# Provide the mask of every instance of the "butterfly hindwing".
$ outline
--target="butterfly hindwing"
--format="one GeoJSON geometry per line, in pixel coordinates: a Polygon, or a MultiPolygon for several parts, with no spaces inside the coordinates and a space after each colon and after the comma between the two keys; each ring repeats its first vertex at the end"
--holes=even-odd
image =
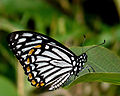
{"type": "Polygon", "coordinates": [[[28,31],[16,31],[18,32],[14,32],[8,35],[8,42],[10,47],[15,55],[22,65],[25,71],[25,74],[28,75],[28,79],[34,86],[39,87],[51,85],[49,89],[49,90],[53,90],[58,88],[64,84],[71,75],[73,68],[73,64],[75,64],[76,55],[71,51],[67,48],[55,40],[47,36],[43,35],[39,33],[28,31]]]}

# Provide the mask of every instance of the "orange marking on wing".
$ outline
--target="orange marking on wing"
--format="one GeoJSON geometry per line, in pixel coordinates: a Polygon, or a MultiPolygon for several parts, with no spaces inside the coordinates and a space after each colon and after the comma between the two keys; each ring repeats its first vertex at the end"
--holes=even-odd
{"type": "Polygon", "coordinates": [[[37,82],[36,87],[39,88],[39,83],[38,84],[37,82]]]}
{"type": "Polygon", "coordinates": [[[30,59],[28,57],[27,62],[28,65],[30,63],[30,59]]]}
{"type": "Polygon", "coordinates": [[[32,80],[32,84],[35,85],[36,84],[35,80],[32,80]]]}
{"type": "Polygon", "coordinates": [[[38,45],[33,48],[41,48],[41,45],[38,45]]]}
{"type": "Polygon", "coordinates": [[[31,78],[32,80],[32,74],[30,72],[28,76],[30,80],[31,78]]]}
{"type": "Polygon", "coordinates": [[[40,86],[44,86],[45,85],[42,81],[40,84],[40,86]]]}
{"type": "Polygon", "coordinates": [[[28,54],[29,55],[31,55],[34,51],[34,49],[31,49],[28,54]]]}
{"type": "Polygon", "coordinates": [[[27,70],[27,72],[30,72],[30,67],[28,65],[27,70]]]}

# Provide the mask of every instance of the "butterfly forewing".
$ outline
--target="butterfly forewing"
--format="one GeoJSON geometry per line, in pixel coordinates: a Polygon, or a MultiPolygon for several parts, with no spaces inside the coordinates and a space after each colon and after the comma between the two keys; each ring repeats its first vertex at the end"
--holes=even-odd
{"type": "Polygon", "coordinates": [[[73,68],[73,64],[75,64],[76,55],[71,51],[67,48],[55,40],[47,36],[43,35],[39,33],[28,31],[16,31],[18,32],[14,32],[8,35],[8,42],[10,47],[15,55],[22,65],[25,71],[26,75],[28,75],[28,79],[31,83],[33,85],[37,87],[48,86],[46,85],[51,85],[49,89],[49,90],[53,90],[58,88],[64,84],[71,75],[73,68]]]}

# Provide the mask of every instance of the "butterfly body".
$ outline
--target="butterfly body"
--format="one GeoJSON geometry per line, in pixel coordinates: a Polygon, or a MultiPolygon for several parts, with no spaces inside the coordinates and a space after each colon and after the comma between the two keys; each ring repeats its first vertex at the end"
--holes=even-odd
{"type": "Polygon", "coordinates": [[[22,65],[26,75],[28,76],[28,80],[30,81],[32,85],[38,87],[38,88],[41,87],[50,85],[49,90],[54,90],[60,87],[61,86],[73,75],[77,76],[78,73],[84,69],[84,65],[87,61],[87,57],[86,53],[81,54],[80,56],[76,56],[73,52],[55,40],[49,37],[39,33],[28,31],[18,31],[10,34],[9,34],[7,39],[10,47],[15,55],[22,65]]]}

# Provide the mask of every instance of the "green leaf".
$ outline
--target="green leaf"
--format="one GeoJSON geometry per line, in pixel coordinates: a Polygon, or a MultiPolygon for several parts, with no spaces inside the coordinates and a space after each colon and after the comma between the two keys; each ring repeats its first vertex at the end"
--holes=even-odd
{"type": "MultiPolygon", "coordinates": [[[[88,60],[86,64],[86,65],[88,64],[94,68],[95,72],[93,73],[89,73],[87,69],[86,69],[79,73],[79,75],[74,81],[74,77],[73,75],[67,83],[70,82],[70,84],[64,88],[68,88],[76,84],[83,82],[91,82],[95,81],[102,82],[107,82],[115,84],[119,84],[120,86],[120,59],[117,55],[113,53],[109,50],[105,48],[101,47],[97,47],[92,49],[88,51],[87,50],[88,60]]],[[[75,54],[79,56],[79,55],[83,53],[88,49],[94,46],[88,46],[86,47],[82,47],[84,48],[78,47],[71,48],[71,49],[75,54]]]]}
{"type": "Polygon", "coordinates": [[[81,82],[96,82],[94,81],[101,82],[106,82],[118,85],[120,85],[120,73],[88,73],[90,74],[86,74],[82,76],[80,76],[70,84],[64,88],[68,88],[81,82]]]}
{"type": "Polygon", "coordinates": [[[14,85],[6,78],[2,76],[0,76],[0,96],[17,96],[17,90],[16,90],[14,85]]]}

